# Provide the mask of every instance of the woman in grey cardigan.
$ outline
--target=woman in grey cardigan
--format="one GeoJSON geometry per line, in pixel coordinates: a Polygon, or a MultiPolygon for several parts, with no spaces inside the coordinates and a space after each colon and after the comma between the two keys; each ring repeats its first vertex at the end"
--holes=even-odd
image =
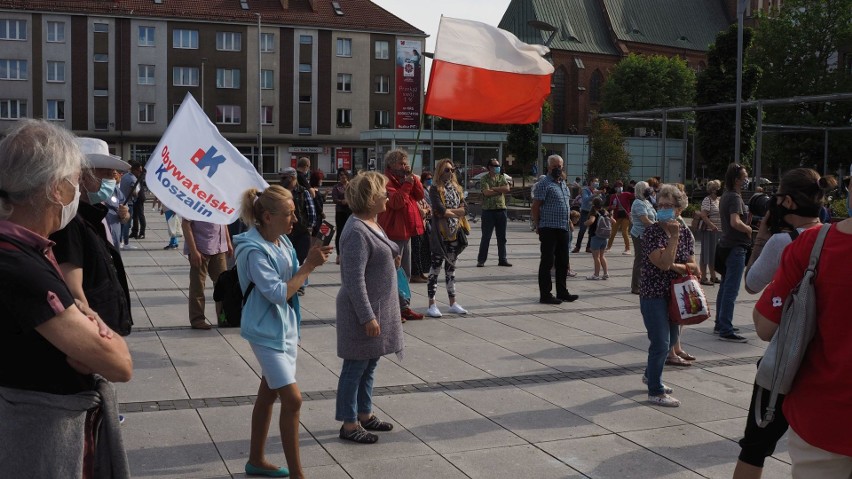
{"type": "Polygon", "coordinates": [[[338,356],[344,360],[338,383],[335,419],[343,422],[339,438],[372,445],[379,437],[366,431],[390,431],[394,425],[380,420],[373,414],[371,401],[374,373],[379,357],[391,353],[401,354],[404,346],[400,319],[396,268],[400,265],[399,249],[393,241],[389,240],[377,222],[377,215],[385,210],[387,199],[385,176],[375,172],[365,172],[351,180],[345,195],[353,214],[346,223],[340,238],[345,247],[341,252],[341,287],[336,300],[337,318],[336,324],[338,356]]]}

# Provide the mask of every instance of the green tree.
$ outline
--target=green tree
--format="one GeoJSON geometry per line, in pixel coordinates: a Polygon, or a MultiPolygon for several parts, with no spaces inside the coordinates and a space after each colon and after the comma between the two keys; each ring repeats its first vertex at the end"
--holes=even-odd
{"type": "MultiPolygon", "coordinates": [[[[737,47],[737,24],[732,24],[730,28],[717,34],[715,43],[709,47],[707,68],[699,73],[697,78],[696,101],[699,106],[735,102],[736,95],[737,47]]],[[[697,146],[708,168],[708,175],[715,178],[723,175],[728,164],[734,161],[735,123],[735,109],[700,111],[696,113],[697,146]]],[[[753,109],[743,108],[741,114],[741,158],[736,160],[743,164],[750,165],[754,149],[754,138],[756,127],[756,115],[753,109]]],[[[760,76],[760,68],[744,61],[742,83],[742,99],[746,101],[753,98],[760,76]]],[[[747,28],[743,30],[744,50],[750,46],[753,38],[753,29],[747,28]]]]}
{"type": "Polygon", "coordinates": [[[591,155],[588,165],[587,178],[595,177],[611,179],[627,178],[632,164],[629,155],[624,146],[625,140],[620,129],[611,122],[598,118],[593,121],[589,136],[591,155]]]}
{"type": "MultiPolygon", "coordinates": [[[[764,71],[757,92],[757,98],[778,98],[852,91],[852,74],[845,69],[838,51],[841,46],[852,44],[852,0],[824,0],[816,2],[807,0],[786,0],[780,12],[759,18],[753,46],[748,57],[764,71]]],[[[821,171],[824,153],[823,132],[764,135],[763,162],[773,170],[820,165],[816,169],[821,171]]],[[[814,126],[848,126],[852,120],[852,101],[827,103],[802,103],[792,105],[765,107],[765,123],[814,126]]],[[[852,134],[830,134],[829,149],[829,168],[833,169],[841,162],[849,163],[849,153],[852,149],[852,134]]]]}
{"type": "Polygon", "coordinates": [[[517,165],[520,169],[522,176],[522,186],[525,186],[525,178],[530,171],[533,164],[537,161],[538,155],[537,151],[538,143],[538,123],[531,123],[533,124],[508,125],[507,143],[506,147],[508,152],[515,156],[517,165]]]}
{"type": "MultiPolygon", "coordinates": [[[[678,57],[668,57],[660,55],[647,56],[631,54],[619,62],[611,71],[604,85],[602,111],[607,112],[617,112],[692,105],[695,97],[695,73],[687,65],[686,61],[678,57]]],[[[642,126],[648,127],[649,123],[620,123],[622,131],[631,131],[633,127],[642,126]]],[[[668,134],[672,136],[682,136],[682,129],[674,124],[668,134]]],[[[654,125],[655,129],[660,125],[654,125]]]]}

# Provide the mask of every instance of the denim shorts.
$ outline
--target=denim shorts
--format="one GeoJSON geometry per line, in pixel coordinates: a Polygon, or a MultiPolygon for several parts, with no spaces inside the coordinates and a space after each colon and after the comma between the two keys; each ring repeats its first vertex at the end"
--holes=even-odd
{"type": "Polygon", "coordinates": [[[591,237],[590,249],[594,251],[599,250],[605,250],[608,240],[607,238],[602,238],[595,235],[591,237]]]}

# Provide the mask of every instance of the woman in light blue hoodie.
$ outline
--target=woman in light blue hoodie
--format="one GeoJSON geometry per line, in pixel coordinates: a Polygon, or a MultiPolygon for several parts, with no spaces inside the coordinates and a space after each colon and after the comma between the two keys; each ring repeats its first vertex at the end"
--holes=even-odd
{"type": "Polygon", "coordinates": [[[252,415],[250,456],[244,468],[247,474],[275,477],[303,478],[298,445],[298,433],[301,402],[301,393],[295,381],[296,360],[299,334],[300,314],[297,291],[306,281],[313,270],[327,261],[332,247],[312,247],[303,265],[299,265],[294,248],[287,236],[296,220],[291,192],[274,184],[261,193],[252,188],[245,191],[242,197],[241,218],[250,230],[233,238],[236,252],[239,283],[246,297],[242,313],[241,336],[248,340],[262,370],[262,377],[252,415]],[[280,425],[283,447],[289,469],[273,465],[266,460],[264,451],[274,403],[279,397],[281,401],[280,425]]]}

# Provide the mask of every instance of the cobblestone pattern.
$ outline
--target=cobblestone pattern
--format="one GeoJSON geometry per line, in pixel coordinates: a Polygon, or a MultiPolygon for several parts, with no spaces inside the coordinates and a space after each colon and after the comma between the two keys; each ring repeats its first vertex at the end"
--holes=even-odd
{"type": "MultiPolygon", "coordinates": [[[[642,374],[644,370],[644,363],[631,366],[595,369],[568,372],[500,377],[458,381],[387,386],[374,388],[373,396],[384,396],[425,392],[436,392],[454,390],[464,390],[516,385],[538,384],[552,382],[589,379],[593,378],[622,376],[634,374],[642,374]]],[[[125,413],[224,407],[253,404],[257,396],[243,396],[140,402],[120,404],[120,411],[125,413]]],[[[756,363],[760,356],[733,358],[719,360],[701,361],[701,369],[728,366],[736,366],[756,363]]],[[[336,399],[336,390],[302,392],[303,401],[330,399],[336,399]]]]}

